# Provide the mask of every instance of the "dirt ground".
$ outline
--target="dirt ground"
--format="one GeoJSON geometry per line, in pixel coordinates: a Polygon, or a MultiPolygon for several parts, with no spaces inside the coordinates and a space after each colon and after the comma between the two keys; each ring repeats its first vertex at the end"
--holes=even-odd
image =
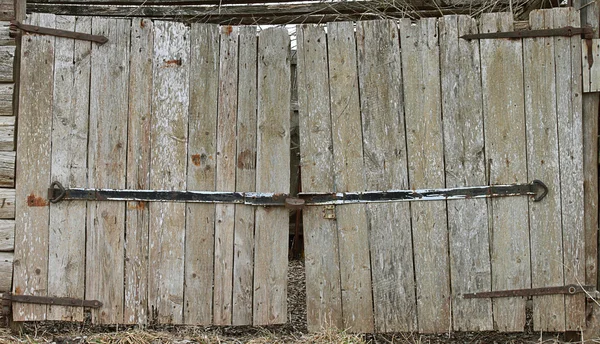
{"type": "MultiPolygon", "coordinates": [[[[356,335],[333,329],[326,329],[317,333],[308,333],[306,327],[304,268],[300,261],[291,261],[289,268],[288,303],[288,323],[280,326],[260,327],[201,327],[179,326],[153,326],[143,329],[133,327],[113,326],[94,326],[88,321],[78,324],[56,322],[28,323],[22,329],[21,333],[13,333],[7,328],[2,327],[7,320],[0,318],[0,344],[17,343],[45,343],[68,344],[99,343],[139,344],[146,343],[172,343],[176,344],[193,343],[339,343],[405,343],[409,344],[466,343],[480,344],[521,343],[563,343],[566,339],[562,334],[544,333],[533,333],[531,328],[524,333],[506,334],[491,332],[467,333],[453,333],[436,335],[400,334],[372,335],[356,335]]],[[[600,338],[583,341],[576,335],[569,339],[573,342],[600,343],[600,338]]]]}

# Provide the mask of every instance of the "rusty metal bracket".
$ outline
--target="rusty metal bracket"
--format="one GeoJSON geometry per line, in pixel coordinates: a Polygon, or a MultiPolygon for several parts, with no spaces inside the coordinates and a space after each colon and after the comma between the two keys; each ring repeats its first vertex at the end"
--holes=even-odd
{"type": "Polygon", "coordinates": [[[559,294],[572,295],[581,293],[585,293],[589,295],[593,295],[595,298],[597,293],[594,286],[585,286],[572,284],[570,285],[551,287],[534,288],[507,290],[485,292],[480,292],[463,294],[463,299],[482,298],[491,298],[514,297],[540,296],[541,295],[554,295],[559,294]]]}
{"type": "Polygon", "coordinates": [[[573,37],[571,36],[581,35],[585,38],[591,38],[594,32],[593,28],[591,26],[581,27],[566,26],[566,27],[552,29],[524,30],[504,32],[479,33],[460,36],[460,38],[467,40],[478,39],[486,39],[509,38],[515,39],[522,38],[551,37],[558,36],[573,37]]]}
{"type": "Polygon", "coordinates": [[[323,209],[323,218],[328,219],[336,219],[335,206],[333,205],[325,205],[323,209]]]}
{"type": "Polygon", "coordinates": [[[13,31],[20,30],[26,32],[38,34],[43,35],[48,35],[60,37],[70,38],[78,40],[82,40],[95,42],[101,45],[108,42],[108,38],[104,36],[99,35],[95,35],[70,31],[51,28],[37,26],[31,25],[23,24],[15,20],[11,20],[10,25],[10,30],[13,31]]]}
{"type": "Polygon", "coordinates": [[[81,307],[92,308],[98,308],[102,307],[103,303],[97,300],[85,300],[73,298],[65,297],[48,297],[44,296],[22,295],[17,295],[10,293],[4,293],[2,296],[2,300],[12,302],[24,303],[53,305],[60,306],[81,307]]]}

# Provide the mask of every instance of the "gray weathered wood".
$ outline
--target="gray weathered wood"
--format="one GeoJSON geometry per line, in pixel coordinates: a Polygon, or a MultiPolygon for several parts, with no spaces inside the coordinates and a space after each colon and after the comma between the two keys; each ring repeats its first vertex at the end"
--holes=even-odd
{"type": "MultiPolygon", "coordinates": [[[[129,90],[129,111],[127,145],[127,167],[126,184],[128,189],[150,189],[149,171],[150,167],[150,132],[152,97],[152,73],[153,37],[153,23],[149,19],[132,19],[131,36],[129,90]]],[[[128,202],[126,206],[126,230],[125,252],[124,323],[135,324],[146,324],[148,320],[148,273],[149,213],[148,204],[143,202],[128,202]]]]}
{"type": "Polygon", "coordinates": [[[14,116],[13,107],[13,100],[14,84],[10,83],[5,84],[0,84],[0,116],[14,116]]]}
{"type": "MultiPolygon", "coordinates": [[[[522,52],[522,44],[520,40],[480,40],[483,95],[483,105],[486,153],[488,168],[488,184],[527,183],[525,121],[522,52]]],[[[511,199],[491,199],[491,219],[490,230],[491,242],[492,290],[531,288],[528,207],[528,198],[522,197],[511,199]]],[[[495,328],[500,331],[522,331],[525,325],[525,300],[521,298],[503,298],[493,300],[493,307],[495,328]]],[[[507,13],[482,14],[480,32],[512,31],[513,27],[511,15],[507,13]]]]}
{"type": "MultiPolygon", "coordinates": [[[[49,154],[52,117],[54,49],[55,37],[28,35],[22,39],[22,46],[19,109],[19,130],[17,150],[17,168],[20,172],[20,177],[17,181],[16,186],[18,193],[17,213],[15,233],[17,240],[15,244],[15,266],[13,291],[18,294],[26,294],[43,296],[47,295],[48,262],[48,232],[49,210],[45,197],[50,181],[51,158],[49,154]]],[[[16,304],[13,308],[13,321],[46,320],[46,305],[36,305],[16,304]]],[[[54,27],[55,15],[33,14],[28,22],[33,25],[54,27]]],[[[12,206],[12,216],[7,216],[8,204],[4,203],[0,210],[0,218],[11,218],[15,214],[12,206]]],[[[0,189],[0,193],[6,194],[8,190],[0,189]]]]}
{"type": "MultiPolygon", "coordinates": [[[[328,23],[328,45],[329,79],[333,82],[329,83],[332,130],[334,190],[340,192],[365,190],[366,186],[363,165],[362,137],[356,49],[356,42],[353,23],[328,23]]],[[[367,333],[374,333],[373,301],[371,279],[371,264],[369,251],[368,224],[365,205],[349,205],[336,208],[339,247],[343,316],[343,328],[354,332],[367,333]]]]}
{"type": "MultiPolygon", "coordinates": [[[[585,257],[585,284],[597,285],[598,281],[598,247],[597,243],[598,237],[598,118],[600,98],[600,94],[596,93],[587,93],[582,96],[583,135],[584,199],[585,257]]],[[[573,0],[573,6],[576,8],[581,8],[580,13],[581,25],[590,25],[594,30],[594,38],[599,38],[600,14],[600,1],[596,0],[573,0]]]]}
{"type": "Polygon", "coordinates": [[[583,92],[589,93],[592,92],[600,92],[600,64],[594,62],[600,61],[600,39],[591,39],[591,46],[588,46],[587,41],[581,41],[582,51],[582,57],[584,62],[583,77],[583,92]],[[590,67],[590,61],[588,58],[591,53],[592,59],[592,64],[590,67]]]}
{"type": "MultiPolygon", "coordinates": [[[[0,188],[0,219],[13,219],[17,220],[15,217],[15,203],[16,189],[6,189],[0,188]]],[[[46,201],[42,198],[38,198],[34,197],[29,199],[24,202],[29,202],[30,200],[35,204],[39,204],[38,202],[46,201]]],[[[15,226],[15,237],[19,237],[20,233],[15,226]]],[[[16,251],[18,251],[18,246],[19,245],[15,244],[16,251]]]]}
{"type": "MultiPolygon", "coordinates": [[[[217,125],[216,187],[220,191],[235,191],[236,175],[236,144],[238,77],[238,55],[239,27],[221,26],[220,45],[219,90],[217,125]]],[[[231,204],[217,204],[215,211],[215,257],[213,309],[213,324],[218,325],[230,325],[232,321],[233,269],[234,251],[235,206],[231,204]]]]}
{"type": "MultiPolygon", "coordinates": [[[[413,25],[410,19],[400,20],[400,27],[403,71],[404,101],[410,188],[436,188],[445,187],[443,131],[441,113],[441,82],[439,72],[439,47],[437,31],[437,18],[422,19],[413,25]]],[[[446,202],[417,202],[411,205],[415,270],[417,293],[418,328],[420,333],[439,333],[451,329],[450,285],[447,226],[446,202]]]]}
{"type": "MultiPolygon", "coordinates": [[[[543,203],[531,203],[529,207],[532,287],[558,286],[563,284],[563,265],[557,263],[562,260],[561,189],[559,160],[556,104],[557,102],[554,53],[555,54],[554,38],[549,37],[523,39],[523,53],[527,149],[527,166],[529,179],[540,179],[549,186],[549,191],[543,203]]],[[[564,295],[548,295],[533,298],[533,318],[534,330],[541,331],[561,332],[565,330],[564,295]]],[[[550,10],[537,10],[530,13],[530,25],[532,29],[552,29],[554,13],[550,10]]]]}
{"type": "Polygon", "coordinates": [[[15,151],[15,139],[14,135],[15,127],[15,116],[0,116],[0,151],[15,151]]]}
{"type": "MultiPolygon", "coordinates": [[[[215,190],[217,109],[219,62],[219,27],[211,24],[192,24],[190,35],[191,46],[190,67],[190,88],[188,160],[187,166],[187,190],[215,190]]],[[[207,325],[212,324],[214,237],[215,205],[207,204],[190,204],[186,205],[185,289],[184,298],[185,323],[207,325]]]]}
{"type": "Polygon", "coordinates": [[[14,250],[14,244],[15,224],[15,220],[0,220],[0,252],[10,252],[14,250]]]}
{"type": "MultiPolygon", "coordinates": [[[[15,55],[15,46],[0,46],[0,82],[12,82],[14,79],[13,74],[13,70],[15,55]]],[[[24,35],[24,39],[26,39],[28,35],[24,35]]]]}
{"type": "MultiPolygon", "coordinates": [[[[560,169],[562,224],[562,242],[564,278],[564,284],[581,283],[585,282],[585,266],[584,185],[583,128],[581,69],[581,51],[579,47],[582,40],[578,37],[567,38],[563,37],[554,37],[556,82],[558,138],[560,169]]],[[[565,296],[566,331],[578,331],[585,328],[585,296],[580,294],[575,296],[565,296]]],[[[553,27],[563,27],[569,25],[580,27],[579,13],[572,8],[554,9],[553,27]]]]}
{"type": "Polygon", "coordinates": [[[9,45],[11,46],[15,45],[15,38],[11,37],[10,36],[10,27],[9,29],[10,22],[8,21],[0,21],[0,46],[5,46],[9,45]]]}
{"type": "MultiPolygon", "coordinates": [[[[404,111],[401,69],[401,60],[397,25],[392,21],[358,22],[357,35],[358,65],[363,137],[364,164],[367,190],[406,189],[408,185],[407,159],[404,126],[404,111]]],[[[371,269],[373,290],[375,329],[379,332],[407,332],[417,330],[417,308],[415,292],[411,235],[410,209],[408,204],[393,203],[391,204],[372,204],[367,206],[370,230],[371,269]]]]}
{"type": "MultiPolygon", "coordinates": [[[[303,25],[297,28],[298,45],[297,62],[298,101],[299,107],[299,131],[302,174],[302,191],[307,192],[326,192],[334,190],[333,157],[332,146],[328,72],[327,67],[327,41],[324,26],[303,25]]],[[[337,226],[335,220],[323,218],[324,207],[306,207],[302,212],[304,241],[306,281],[307,325],[310,332],[329,327],[343,328],[337,226]]]]}
{"type": "MultiPolygon", "coordinates": [[[[290,78],[290,42],[287,30],[283,28],[269,28],[260,32],[258,43],[258,97],[257,128],[257,169],[256,192],[289,192],[290,176],[289,168],[290,160],[290,101],[291,97],[290,78]]],[[[288,210],[283,208],[257,208],[255,216],[255,268],[253,298],[253,325],[259,325],[285,323],[287,319],[287,288],[288,210]]]]}
{"type": "MultiPolygon", "coordinates": [[[[130,20],[92,18],[92,34],[103,35],[110,40],[104,45],[92,45],[88,161],[88,186],[94,188],[124,188],[126,184],[126,167],[129,61],[130,20]]],[[[92,321],[99,323],[123,323],[124,281],[124,260],[125,204],[114,204],[110,202],[89,202],[87,207],[86,266],[86,299],[102,300],[104,306],[98,310],[92,310],[92,321]]]]}
{"type": "Polygon", "coordinates": [[[13,252],[0,252],[0,293],[10,291],[11,289],[13,274],[13,259],[14,257],[13,252]]]}
{"type": "MultiPolygon", "coordinates": [[[[51,180],[60,182],[66,187],[79,187],[87,184],[87,155],[90,84],[90,55],[92,48],[90,42],[57,38],[55,43],[54,90],[52,125],[52,153],[51,180]]],[[[85,274],[85,240],[86,202],[62,202],[50,205],[49,242],[48,292],[51,296],[84,298],[85,274]]],[[[84,321],[83,309],[79,307],[48,306],[47,320],[84,321]]],[[[91,33],[91,18],[62,17],[57,15],[55,28],[86,33],[91,33]]]]}
{"type": "Polygon", "coordinates": [[[9,188],[13,188],[15,181],[15,172],[16,152],[0,152],[0,187],[9,188]]]}
{"type": "MultiPolygon", "coordinates": [[[[150,180],[151,189],[176,190],[186,190],[186,174],[188,123],[190,46],[188,27],[181,23],[162,21],[155,21],[154,26],[153,89],[152,102],[150,180]]],[[[149,226],[149,263],[151,267],[148,276],[148,308],[153,310],[153,317],[159,323],[183,323],[184,271],[185,222],[185,204],[155,202],[149,204],[150,213],[149,226]]]]}
{"type": "MultiPolygon", "coordinates": [[[[236,191],[256,191],[256,167],[255,163],[256,155],[257,77],[257,35],[255,26],[240,27],[239,42],[237,130],[237,148],[236,191]]],[[[233,294],[232,325],[252,325],[252,300],[254,237],[254,207],[241,205],[235,205],[235,225],[233,275],[233,294]]]]}
{"type": "MultiPolygon", "coordinates": [[[[482,108],[482,98],[479,42],[459,39],[461,35],[478,32],[475,20],[467,16],[447,16],[439,21],[440,41],[440,66],[444,138],[445,173],[446,187],[476,186],[486,184],[486,171],[484,145],[484,128],[482,108]]],[[[461,294],[491,290],[491,270],[489,248],[487,200],[463,200],[458,202],[448,202],[448,222],[450,254],[450,268],[452,292],[452,310],[453,330],[458,331],[486,331],[493,330],[491,299],[463,299],[461,294]]]]}

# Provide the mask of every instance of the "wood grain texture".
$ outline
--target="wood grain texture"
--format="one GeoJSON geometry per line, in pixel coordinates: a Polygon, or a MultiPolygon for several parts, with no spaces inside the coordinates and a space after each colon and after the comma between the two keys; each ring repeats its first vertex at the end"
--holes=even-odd
{"type": "MultiPolygon", "coordinates": [[[[440,49],[440,65],[444,138],[444,150],[446,187],[476,186],[487,184],[486,175],[484,133],[479,42],[459,39],[462,34],[478,33],[476,21],[468,16],[445,16],[439,21],[440,49]]],[[[492,306],[491,299],[463,299],[461,294],[491,290],[491,268],[489,250],[487,200],[463,200],[455,202],[448,202],[448,218],[453,330],[458,331],[486,331],[493,330],[492,306]]]]}
{"type": "MultiPolygon", "coordinates": [[[[541,180],[549,186],[549,192],[543,202],[530,203],[529,209],[532,288],[562,285],[564,278],[562,259],[561,193],[556,104],[557,100],[554,56],[555,52],[554,39],[550,38],[532,38],[523,40],[523,52],[527,146],[527,167],[530,180],[535,179],[541,180]]],[[[533,322],[535,331],[565,331],[564,295],[547,295],[533,298],[533,322]]],[[[553,27],[553,11],[536,10],[530,13],[530,25],[532,29],[547,29],[553,27]]]]}
{"type": "MultiPolygon", "coordinates": [[[[256,142],[257,98],[257,32],[255,26],[248,26],[239,28],[238,99],[237,106],[237,145],[236,182],[235,191],[256,191],[256,142]]],[[[235,205],[235,214],[234,255],[233,268],[233,304],[232,325],[252,325],[252,301],[254,238],[254,218],[255,208],[251,206],[235,205]]]]}
{"type": "Polygon", "coordinates": [[[12,283],[13,273],[13,262],[14,256],[13,252],[0,252],[0,292],[5,292],[10,291],[12,283]]]}
{"type": "Polygon", "coordinates": [[[15,57],[15,46],[0,46],[0,82],[13,82],[14,78],[13,73],[13,69],[15,57]]]}
{"type": "MultiPolygon", "coordinates": [[[[182,23],[154,21],[153,93],[152,100],[150,179],[150,188],[157,190],[186,190],[186,177],[188,122],[190,49],[189,28],[182,23]]],[[[155,202],[150,204],[149,235],[149,263],[152,268],[148,276],[148,308],[153,310],[153,318],[159,323],[171,323],[176,324],[183,323],[184,273],[185,221],[185,204],[155,202]]]]}
{"type": "Polygon", "coordinates": [[[591,43],[588,47],[587,41],[581,41],[583,63],[583,92],[589,93],[596,92],[600,92],[600,64],[594,62],[600,61],[600,39],[591,39],[591,43]],[[588,59],[591,55],[592,59],[588,59]]]}
{"type": "MultiPolygon", "coordinates": [[[[340,192],[365,190],[366,186],[363,163],[362,137],[355,34],[353,23],[329,23],[327,27],[328,33],[329,89],[330,98],[333,159],[334,190],[340,192]]],[[[366,333],[374,333],[374,320],[371,275],[371,264],[369,250],[368,223],[366,212],[366,205],[348,205],[336,208],[340,262],[343,317],[343,328],[353,332],[366,333]]]]}
{"type": "Polygon", "coordinates": [[[0,220],[0,252],[12,252],[14,249],[15,220],[0,220]]]}
{"type": "MultiPolygon", "coordinates": [[[[54,48],[55,37],[28,35],[22,39],[22,44],[19,109],[19,125],[17,151],[17,169],[21,176],[16,182],[18,215],[15,220],[16,225],[15,232],[15,264],[13,292],[17,294],[39,295],[43,296],[47,295],[48,264],[48,232],[49,210],[45,197],[50,181],[51,160],[49,153],[52,119],[54,48]],[[40,206],[29,206],[29,203],[40,206]]],[[[13,321],[46,320],[46,305],[36,305],[16,304],[13,308],[13,321]]],[[[39,26],[54,27],[55,16],[32,14],[28,23],[39,26]]],[[[7,203],[0,210],[0,217],[6,218],[7,203]]],[[[0,193],[7,193],[4,189],[0,193]]]]}
{"type": "MultiPolygon", "coordinates": [[[[437,31],[437,19],[432,18],[419,20],[414,26],[409,19],[400,20],[400,27],[403,71],[404,101],[410,188],[438,188],[445,187],[443,131],[441,113],[441,82],[439,72],[439,47],[437,31]]],[[[450,285],[448,247],[446,202],[416,202],[411,205],[415,270],[417,290],[417,306],[419,333],[439,333],[451,330],[450,285]]]]}
{"type": "MultiPolygon", "coordinates": [[[[91,43],[69,39],[55,39],[54,91],[51,146],[52,152],[51,180],[60,182],[66,187],[79,187],[87,185],[87,156],[90,84],[91,43]]],[[[48,288],[49,295],[64,297],[84,298],[85,276],[85,254],[86,202],[60,202],[50,205],[48,288]]],[[[79,307],[48,306],[48,320],[83,321],[83,309],[79,307]]],[[[62,17],[58,16],[56,20],[56,29],[91,33],[91,18],[62,17]]]]}
{"type": "Polygon", "coordinates": [[[9,188],[14,188],[15,180],[15,170],[16,156],[16,152],[0,152],[0,187],[9,188]]]}
{"type": "MultiPolygon", "coordinates": [[[[297,28],[298,42],[297,73],[299,115],[299,128],[302,188],[303,192],[329,192],[334,190],[334,176],[332,168],[333,161],[328,73],[327,66],[327,39],[324,26],[302,25],[297,28]]],[[[307,325],[309,331],[317,331],[324,328],[332,327],[342,329],[343,325],[337,227],[336,220],[323,218],[324,209],[322,206],[306,208],[302,210],[304,242],[306,281],[307,325]]]]}
{"type": "MultiPolygon", "coordinates": [[[[221,26],[220,45],[219,89],[217,127],[216,186],[218,191],[235,191],[236,175],[236,140],[237,120],[238,66],[239,29],[235,27],[221,26]]],[[[231,325],[232,319],[233,277],[235,210],[235,205],[229,204],[217,204],[215,208],[216,217],[215,228],[215,257],[213,309],[213,321],[215,325],[231,325]]]]}
{"type": "MultiPolygon", "coordinates": [[[[367,190],[407,189],[408,183],[407,158],[404,125],[404,111],[400,52],[397,25],[391,21],[358,22],[357,34],[358,67],[362,122],[365,179],[367,190]]],[[[393,203],[389,204],[371,204],[366,207],[370,230],[371,269],[373,290],[375,329],[378,332],[405,332],[417,330],[417,317],[411,236],[410,209],[408,203],[393,203]]]]}
{"type": "MultiPolygon", "coordinates": [[[[152,84],[152,56],[154,52],[153,22],[148,19],[132,19],[131,31],[130,67],[129,84],[129,110],[127,144],[127,159],[126,184],[128,189],[150,189],[150,168],[152,88],[147,86],[152,84]]],[[[148,320],[148,280],[149,208],[147,203],[141,202],[127,202],[126,208],[125,275],[124,322],[131,324],[146,324],[148,320]]]]}
{"type": "Polygon", "coordinates": [[[13,100],[14,84],[10,83],[0,84],[0,116],[14,116],[13,107],[13,100]]]}
{"type": "Polygon", "coordinates": [[[6,45],[14,46],[16,43],[15,38],[11,37],[10,36],[10,31],[9,24],[10,26],[10,21],[0,21],[0,46],[8,46],[6,45]]]}
{"type": "MultiPolygon", "coordinates": [[[[104,45],[92,45],[88,163],[88,186],[94,188],[124,188],[126,184],[126,167],[129,63],[130,20],[92,18],[92,33],[105,36],[110,40],[104,45]]],[[[86,299],[102,300],[103,308],[92,311],[92,320],[96,323],[114,324],[123,322],[124,283],[124,263],[125,204],[108,202],[89,202],[87,209],[86,280],[86,299]]]]}
{"type": "MultiPolygon", "coordinates": [[[[568,38],[564,37],[554,37],[555,50],[556,92],[557,98],[558,132],[560,171],[562,223],[562,237],[564,280],[564,284],[581,283],[585,282],[586,270],[585,262],[584,191],[583,120],[581,65],[581,51],[579,47],[581,40],[577,37],[568,38]]],[[[580,294],[575,296],[565,296],[566,331],[578,331],[585,328],[585,296],[580,294]]],[[[579,13],[572,8],[553,9],[553,27],[563,27],[569,25],[580,27],[579,13]]]]}
{"type": "MultiPolygon", "coordinates": [[[[187,175],[187,189],[213,191],[216,186],[216,143],[219,55],[219,29],[217,25],[208,24],[192,24],[190,32],[191,51],[190,62],[190,100],[188,117],[189,125],[187,175]]],[[[214,251],[214,234],[215,206],[208,204],[197,204],[187,203],[186,208],[185,286],[184,300],[185,323],[207,325],[212,323],[214,251]]]]}
{"type": "MultiPolygon", "coordinates": [[[[594,285],[598,285],[598,198],[598,118],[600,98],[600,94],[596,93],[589,93],[582,96],[583,129],[583,157],[584,185],[584,217],[585,239],[585,264],[586,284],[594,285]]],[[[576,8],[581,8],[580,12],[580,25],[590,25],[594,30],[594,38],[599,38],[600,14],[600,2],[597,0],[574,0],[572,5],[576,8]]],[[[590,312],[591,308],[587,307],[590,312]]]]}
{"type": "MultiPolygon", "coordinates": [[[[257,168],[256,191],[261,192],[278,192],[285,193],[289,191],[290,177],[289,167],[290,161],[290,101],[291,97],[290,76],[290,42],[287,30],[283,28],[269,28],[260,32],[258,43],[258,101],[257,124],[257,168]]],[[[255,216],[255,265],[253,305],[253,325],[261,325],[285,323],[287,319],[287,286],[288,210],[280,208],[257,208],[255,216]]]]}
{"type": "MultiPolygon", "coordinates": [[[[6,189],[0,188],[0,219],[15,219],[16,223],[15,213],[15,209],[16,189],[6,189]]],[[[19,233],[15,227],[15,238],[18,238],[19,233]]],[[[15,242],[15,250],[18,246],[15,242]]]]}
{"type": "Polygon", "coordinates": [[[15,116],[5,116],[0,118],[0,151],[15,151],[15,140],[14,133],[16,128],[15,125],[15,116]]]}
{"type": "MultiPolygon", "coordinates": [[[[481,40],[480,47],[482,75],[486,154],[488,166],[488,184],[527,183],[525,121],[522,52],[522,44],[520,40],[481,40]]],[[[510,199],[491,199],[491,242],[492,290],[531,288],[528,207],[528,199],[524,197],[510,199]]],[[[495,329],[502,331],[522,331],[525,324],[525,301],[521,298],[504,298],[493,300],[493,306],[495,329]]],[[[512,18],[509,14],[482,14],[480,32],[509,31],[513,29],[512,18]]]]}

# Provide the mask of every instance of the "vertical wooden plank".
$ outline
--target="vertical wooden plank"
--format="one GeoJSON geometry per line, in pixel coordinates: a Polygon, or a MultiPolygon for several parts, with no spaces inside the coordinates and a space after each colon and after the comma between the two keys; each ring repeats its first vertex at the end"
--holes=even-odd
{"type": "MultiPolygon", "coordinates": [[[[564,284],[571,284],[583,283],[586,279],[585,252],[584,207],[584,168],[583,145],[583,126],[581,82],[581,51],[579,47],[582,43],[580,38],[554,37],[556,81],[558,139],[560,170],[560,182],[562,218],[562,237],[564,273],[564,284]]],[[[566,331],[578,331],[585,328],[585,296],[581,295],[565,296],[566,331]]],[[[554,10],[553,26],[557,28],[569,25],[580,27],[579,13],[572,8],[568,7],[554,10]]]]}
{"type": "MultiPolygon", "coordinates": [[[[404,111],[400,52],[397,25],[391,21],[370,21],[357,23],[357,40],[359,83],[361,106],[365,174],[367,190],[407,189],[408,183],[407,158],[404,125],[404,111]]],[[[366,207],[370,230],[371,269],[373,290],[375,327],[377,332],[401,332],[415,331],[417,327],[417,318],[411,236],[410,207],[408,203],[399,202],[390,204],[371,204],[366,207]]]]}
{"type": "MultiPolygon", "coordinates": [[[[92,45],[88,163],[88,183],[91,188],[125,188],[128,97],[130,25],[130,20],[107,19],[94,17],[92,21],[92,33],[105,36],[110,40],[104,45],[92,45]]],[[[87,209],[86,278],[86,298],[100,300],[104,303],[101,309],[92,311],[93,322],[101,323],[119,323],[123,322],[124,278],[124,237],[125,205],[111,202],[89,202],[87,209]]]]}
{"type": "MultiPolygon", "coordinates": [[[[444,150],[446,187],[476,186],[487,184],[484,148],[484,135],[479,42],[460,39],[460,35],[478,33],[476,21],[468,16],[445,16],[439,21],[440,51],[440,65],[444,138],[444,150]]],[[[493,330],[491,299],[464,299],[461,294],[491,290],[491,270],[489,248],[487,200],[466,199],[456,202],[447,202],[448,219],[453,330],[458,331],[486,331],[493,330]]]]}
{"type": "MultiPolygon", "coordinates": [[[[187,172],[187,190],[215,191],[217,107],[219,62],[219,29],[217,25],[207,24],[192,24],[190,35],[191,46],[189,88],[190,97],[189,110],[189,134],[187,172]]],[[[187,203],[186,208],[185,276],[184,310],[186,324],[195,324],[208,325],[212,323],[214,251],[214,225],[215,205],[187,203]]]]}
{"type": "MultiPolygon", "coordinates": [[[[406,130],[410,188],[438,188],[445,187],[443,131],[441,113],[441,93],[439,69],[439,49],[437,29],[437,18],[421,19],[414,26],[409,18],[400,21],[406,130]]],[[[437,333],[451,330],[450,286],[446,202],[416,202],[411,205],[415,275],[417,287],[417,306],[419,333],[437,333]]]]}
{"type": "MultiPolygon", "coordinates": [[[[239,28],[231,26],[221,26],[220,47],[219,90],[217,126],[216,187],[218,191],[235,191],[236,173],[236,147],[238,75],[238,52],[239,28]]],[[[214,283],[213,316],[215,325],[231,325],[232,319],[233,274],[235,211],[235,206],[231,204],[216,204],[214,283]]]]}
{"type": "MultiPolygon", "coordinates": [[[[486,155],[488,167],[488,184],[527,183],[527,178],[523,75],[522,52],[522,44],[520,40],[480,40],[486,155]]],[[[524,197],[509,199],[491,199],[491,240],[492,290],[531,288],[528,207],[528,199],[524,197]]],[[[521,298],[501,298],[493,300],[493,305],[495,329],[502,331],[522,331],[525,325],[525,300],[521,298]]],[[[513,18],[509,13],[482,14],[480,32],[513,31],[513,18]]]]}
{"type": "MultiPolygon", "coordinates": [[[[129,112],[127,154],[127,179],[126,183],[128,189],[150,189],[149,173],[150,167],[150,132],[152,96],[152,73],[153,37],[153,24],[151,20],[136,18],[132,20],[131,37],[129,92],[129,112]]],[[[149,211],[147,202],[128,202],[126,208],[125,279],[125,292],[124,322],[131,324],[146,324],[148,320],[147,308],[148,300],[148,249],[149,211]]]]}
{"type": "Polygon", "coordinates": [[[600,58],[600,39],[595,38],[588,41],[592,44],[589,45],[587,40],[581,42],[582,52],[582,57],[585,62],[583,66],[583,92],[585,93],[600,92],[600,64],[596,63],[600,58]]]}
{"type": "MultiPolygon", "coordinates": [[[[52,138],[52,180],[61,182],[66,187],[81,187],[87,185],[87,157],[90,79],[90,63],[91,43],[69,39],[56,39],[55,44],[54,92],[53,111],[52,138]]],[[[48,294],[54,296],[84,298],[86,202],[76,202],[51,203],[50,210],[49,243],[48,294]]],[[[91,19],[82,17],[66,17],[56,16],[56,28],[60,29],[87,33],[91,33],[91,19]]],[[[83,321],[83,309],[79,307],[66,307],[48,306],[48,320],[83,321]]]]}
{"type": "MultiPolygon", "coordinates": [[[[261,192],[288,192],[290,180],[289,166],[290,156],[290,137],[289,133],[291,88],[290,83],[290,42],[287,30],[283,28],[269,28],[260,32],[258,43],[258,104],[257,127],[257,168],[256,191],[261,192]]],[[[275,208],[257,208],[255,216],[255,260],[253,307],[253,325],[261,325],[284,323],[287,319],[287,283],[288,209],[275,208]]]]}
{"type": "MultiPolygon", "coordinates": [[[[53,91],[54,47],[55,37],[49,36],[23,35],[21,55],[21,71],[19,87],[19,121],[17,141],[17,155],[16,170],[19,174],[16,183],[16,192],[15,247],[13,292],[18,294],[47,296],[48,264],[48,232],[49,210],[45,196],[50,180],[51,159],[49,155],[51,138],[53,91]]],[[[13,321],[37,321],[46,319],[46,305],[16,304],[13,308],[13,321]]],[[[54,28],[55,15],[31,14],[29,24],[54,28]]]]}
{"type": "MultiPolygon", "coordinates": [[[[557,103],[554,52],[554,38],[531,38],[523,40],[523,52],[527,146],[527,164],[529,180],[538,179],[549,185],[549,192],[543,202],[530,203],[529,209],[532,287],[559,286],[563,284],[562,241],[560,186],[557,121],[556,105],[557,103]]],[[[533,316],[534,330],[560,332],[565,330],[564,295],[548,295],[533,298],[533,316]]],[[[547,29],[553,26],[553,11],[538,10],[530,12],[530,25],[532,29],[547,29]]]]}
{"type": "MultiPolygon", "coordinates": [[[[297,26],[298,47],[297,72],[299,115],[299,130],[302,173],[302,188],[304,192],[331,192],[334,188],[332,165],[333,161],[329,96],[329,84],[327,66],[327,39],[324,26],[308,25],[297,26]]],[[[306,280],[307,325],[310,332],[329,327],[343,328],[340,279],[340,267],[336,221],[322,217],[325,209],[321,207],[308,207],[303,210],[303,220],[306,280]]]]}
{"type": "MultiPolygon", "coordinates": [[[[332,129],[334,190],[341,192],[366,190],[366,185],[363,164],[362,138],[356,48],[356,41],[353,22],[328,23],[328,45],[329,79],[333,82],[329,83],[332,129]]],[[[338,233],[344,329],[349,329],[354,332],[367,333],[374,332],[373,298],[371,280],[371,264],[369,250],[368,225],[366,205],[345,205],[336,209],[338,233]]]]}
{"type": "MultiPolygon", "coordinates": [[[[238,97],[237,120],[237,153],[236,176],[236,191],[244,192],[256,190],[256,129],[257,93],[257,28],[253,26],[244,26],[239,29],[238,97]]],[[[232,325],[252,325],[252,300],[254,237],[254,218],[255,208],[251,206],[235,205],[235,214],[234,254],[233,269],[233,306],[232,325]]]]}
{"type": "MultiPolygon", "coordinates": [[[[188,126],[189,83],[189,28],[182,23],[154,21],[154,51],[151,137],[150,188],[157,190],[184,190],[186,186],[186,173],[188,126]]],[[[160,323],[183,323],[183,307],[184,265],[183,261],[185,236],[185,204],[155,202],[150,204],[149,255],[149,262],[152,269],[148,276],[148,307],[154,311],[153,317],[160,323]]]]}

